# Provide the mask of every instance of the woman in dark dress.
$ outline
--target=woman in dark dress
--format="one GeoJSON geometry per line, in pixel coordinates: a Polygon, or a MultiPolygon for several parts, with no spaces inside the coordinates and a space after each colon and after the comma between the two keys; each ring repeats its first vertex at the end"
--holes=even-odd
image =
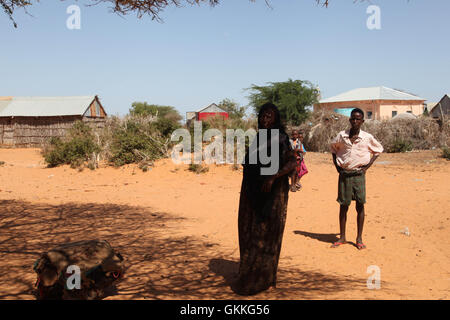
{"type": "MultiPolygon", "coordinates": [[[[261,175],[261,168],[270,166],[270,163],[266,165],[260,163],[259,156],[256,164],[249,164],[249,150],[247,152],[243,166],[243,178],[240,196],[238,224],[239,232],[240,262],[238,279],[234,284],[234,291],[243,295],[252,295],[276,285],[277,270],[284,228],[285,224],[289,190],[289,175],[296,167],[296,160],[295,155],[290,146],[289,139],[281,123],[278,108],[274,105],[269,103],[262,106],[258,116],[258,129],[278,129],[279,135],[279,166],[277,172],[273,175],[261,175]]],[[[267,141],[262,141],[256,136],[257,141],[258,155],[261,148],[267,148],[270,156],[270,130],[268,130],[267,141]]]]}

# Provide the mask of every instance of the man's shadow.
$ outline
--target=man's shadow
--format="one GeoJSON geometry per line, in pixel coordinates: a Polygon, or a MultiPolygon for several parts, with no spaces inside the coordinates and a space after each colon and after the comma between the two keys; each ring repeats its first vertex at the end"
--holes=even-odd
{"type": "Polygon", "coordinates": [[[338,235],[340,234],[328,234],[312,233],[304,231],[300,231],[296,230],[295,232],[294,230],[294,234],[298,234],[312,239],[318,240],[322,242],[329,243],[334,243],[339,240],[338,235]]]}
{"type": "MultiPolygon", "coordinates": [[[[318,240],[322,242],[333,244],[339,240],[339,236],[338,238],[339,233],[335,234],[336,233],[330,234],[311,233],[309,232],[296,230],[295,232],[294,230],[294,234],[298,234],[312,239],[318,240]]],[[[350,244],[356,247],[357,247],[356,243],[350,241],[346,241],[347,244],[350,244]]]]}

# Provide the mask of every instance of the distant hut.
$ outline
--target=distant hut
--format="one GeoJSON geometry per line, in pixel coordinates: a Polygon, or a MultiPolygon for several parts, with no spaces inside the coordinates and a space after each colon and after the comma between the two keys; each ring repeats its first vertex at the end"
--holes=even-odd
{"type": "Polygon", "coordinates": [[[80,120],[86,123],[93,128],[100,128],[104,126],[107,115],[98,97],[99,96],[77,96],[73,97],[0,97],[0,145],[6,147],[38,147],[51,137],[63,137],[66,133],[73,125],[75,121],[80,120]]]}
{"type": "Polygon", "coordinates": [[[188,127],[190,124],[190,122],[194,120],[199,121],[205,120],[211,117],[217,116],[221,116],[225,119],[229,119],[229,113],[219,107],[214,103],[213,103],[208,106],[197,111],[191,112],[187,112],[186,115],[186,120],[188,127]]]}
{"type": "Polygon", "coordinates": [[[443,116],[450,116],[450,94],[446,94],[442,99],[431,108],[430,107],[429,113],[432,118],[439,119],[443,118],[443,116]]]}

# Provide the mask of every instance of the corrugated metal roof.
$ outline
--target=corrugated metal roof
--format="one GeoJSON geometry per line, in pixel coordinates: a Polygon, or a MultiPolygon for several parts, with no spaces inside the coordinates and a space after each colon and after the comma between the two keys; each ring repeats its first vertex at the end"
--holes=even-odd
{"type": "Polygon", "coordinates": [[[0,100],[0,115],[4,109],[9,105],[11,101],[9,100],[0,100]]]}
{"type": "Polygon", "coordinates": [[[397,90],[389,88],[382,86],[378,87],[359,88],[349,91],[326,99],[320,100],[320,103],[339,102],[354,101],[377,100],[414,100],[422,101],[426,100],[420,97],[397,90]]]}
{"type": "Polygon", "coordinates": [[[79,115],[83,115],[86,110],[94,100],[96,96],[75,96],[71,97],[13,97],[4,108],[1,108],[2,104],[0,104],[0,117],[21,116],[58,116],[79,115]]]}
{"type": "Polygon", "coordinates": [[[197,111],[195,112],[211,112],[211,113],[215,112],[219,113],[222,112],[226,112],[226,111],[220,108],[214,103],[212,103],[212,104],[208,106],[197,111]]]}

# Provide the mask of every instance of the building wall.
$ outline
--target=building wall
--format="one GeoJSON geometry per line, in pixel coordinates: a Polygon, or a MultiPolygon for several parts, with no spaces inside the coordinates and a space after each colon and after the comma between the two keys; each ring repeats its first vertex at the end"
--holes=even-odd
{"type": "Polygon", "coordinates": [[[210,112],[212,113],[206,112],[200,112],[202,113],[198,113],[198,121],[204,120],[210,117],[213,117],[219,115],[223,116],[226,119],[228,119],[228,113],[224,112],[218,113],[210,112]]]}
{"type": "Polygon", "coordinates": [[[392,117],[392,112],[395,111],[399,114],[405,113],[409,112],[417,116],[419,116],[423,114],[424,108],[423,104],[410,104],[406,105],[392,104],[382,104],[380,108],[381,110],[380,114],[381,120],[387,119],[391,119],[392,117]]]}
{"type": "Polygon", "coordinates": [[[424,109],[423,105],[424,101],[419,101],[377,100],[368,100],[366,101],[354,101],[344,102],[322,103],[314,105],[314,110],[324,109],[331,112],[335,109],[342,108],[359,108],[363,110],[366,118],[369,118],[368,112],[372,112],[371,119],[380,120],[392,119],[392,111],[397,111],[397,114],[405,113],[410,110],[413,114],[418,116],[422,114],[424,109]]]}
{"type": "Polygon", "coordinates": [[[77,116],[63,116],[59,117],[0,117],[0,146],[7,147],[37,147],[41,146],[52,137],[63,137],[73,125],[76,120],[81,120],[93,128],[100,128],[104,127],[106,119],[104,118],[93,118],[77,116]]]}
{"type": "Polygon", "coordinates": [[[91,117],[102,117],[100,118],[106,117],[106,114],[103,108],[97,99],[97,97],[90,105],[88,109],[86,111],[84,115],[84,116],[91,117]]]}
{"type": "Polygon", "coordinates": [[[336,109],[343,108],[359,108],[365,112],[365,118],[368,118],[368,112],[372,112],[372,119],[379,119],[380,106],[380,102],[375,100],[370,100],[368,101],[353,101],[345,102],[323,103],[314,105],[314,110],[319,110],[324,109],[328,111],[332,112],[336,109]]]}

